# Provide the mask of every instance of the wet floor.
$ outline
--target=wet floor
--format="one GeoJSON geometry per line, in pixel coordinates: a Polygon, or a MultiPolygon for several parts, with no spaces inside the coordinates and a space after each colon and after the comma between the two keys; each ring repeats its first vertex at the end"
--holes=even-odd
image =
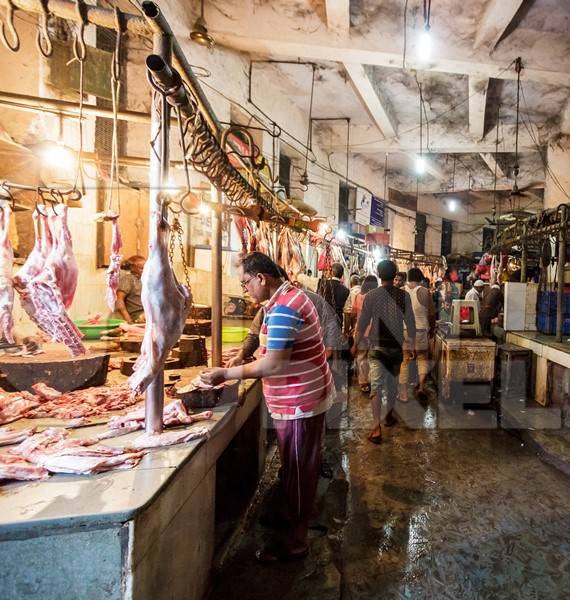
{"type": "Polygon", "coordinates": [[[433,410],[415,412],[410,419],[410,405],[402,412],[408,426],[401,424],[386,430],[384,442],[379,447],[365,440],[371,412],[368,400],[355,391],[339,432],[327,434],[327,457],[333,468],[333,480],[321,479],[318,524],[326,527],[328,532],[312,531],[310,557],[300,562],[261,567],[255,563],[254,552],[270,532],[254,521],[242,535],[215,579],[211,600],[232,598],[289,600],[298,597],[357,599],[501,599],[558,600],[569,597],[570,581],[570,477],[544,463],[512,433],[498,429],[475,429],[477,415],[457,430],[433,410]],[[437,425],[439,421],[448,423],[444,429],[437,425]]]}

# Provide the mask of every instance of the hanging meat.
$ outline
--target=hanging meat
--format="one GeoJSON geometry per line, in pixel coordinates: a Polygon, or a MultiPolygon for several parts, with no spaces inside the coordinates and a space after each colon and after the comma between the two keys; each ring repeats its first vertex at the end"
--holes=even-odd
{"type": "Polygon", "coordinates": [[[25,263],[14,277],[14,286],[20,295],[22,306],[32,321],[54,341],[64,343],[69,349],[73,356],[84,354],[86,350],[81,340],[82,335],[69,317],[66,311],[61,291],[58,285],[54,265],[60,260],[55,258],[55,251],[52,255],[54,241],[47,220],[47,215],[36,210],[33,216],[36,235],[36,241],[33,249],[25,263]],[[39,219],[42,234],[39,240],[37,223],[39,219]]]}
{"type": "Polygon", "coordinates": [[[14,291],[12,278],[13,260],[13,251],[9,236],[11,209],[6,204],[0,208],[0,335],[10,343],[14,343],[13,330],[13,317],[12,313],[14,298],[14,291]]]}
{"type": "Polygon", "coordinates": [[[141,297],[146,319],[144,336],[140,355],[134,366],[134,371],[129,380],[129,384],[135,393],[143,393],[156,376],[182,332],[192,306],[191,291],[185,286],[178,283],[168,258],[168,243],[170,227],[159,210],[153,210],[150,230],[149,255],[142,274],[142,292],[141,297]]]}
{"type": "Polygon", "coordinates": [[[292,281],[296,281],[299,274],[305,270],[305,262],[302,253],[301,244],[292,231],[288,228],[283,228],[279,236],[278,245],[277,262],[283,267],[292,281]]]}
{"type": "Polygon", "coordinates": [[[112,226],[111,254],[106,276],[107,289],[106,294],[106,301],[111,311],[115,311],[116,305],[117,292],[119,285],[121,264],[123,256],[120,253],[122,246],[122,239],[118,223],[119,214],[109,210],[105,218],[112,221],[112,226]]]}
{"type": "Polygon", "coordinates": [[[55,274],[57,285],[61,293],[62,300],[65,308],[67,309],[71,306],[77,286],[79,272],[77,262],[73,252],[71,235],[67,221],[67,215],[68,207],[63,203],[53,206],[53,215],[49,216],[51,224],[51,231],[53,239],[53,245],[49,254],[46,259],[55,274]]]}
{"type": "Polygon", "coordinates": [[[232,215],[232,220],[239,235],[241,246],[240,254],[246,254],[253,251],[255,247],[255,237],[251,227],[249,221],[246,217],[237,215],[232,215]]]}

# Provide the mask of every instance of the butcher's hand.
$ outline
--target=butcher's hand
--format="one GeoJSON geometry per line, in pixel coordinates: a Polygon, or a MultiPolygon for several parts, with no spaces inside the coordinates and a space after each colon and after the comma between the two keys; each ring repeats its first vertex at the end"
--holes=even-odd
{"type": "Polygon", "coordinates": [[[235,366],[239,366],[243,364],[243,357],[239,354],[225,362],[225,367],[227,368],[231,368],[235,366]]]}
{"type": "Polygon", "coordinates": [[[200,373],[200,379],[205,383],[214,386],[224,382],[226,379],[226,368],[212,368],[204,371],[200,373]]]}

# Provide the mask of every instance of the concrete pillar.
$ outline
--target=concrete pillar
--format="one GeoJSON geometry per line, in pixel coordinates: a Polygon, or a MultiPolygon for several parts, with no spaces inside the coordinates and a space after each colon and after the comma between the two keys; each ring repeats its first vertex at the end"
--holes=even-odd
{"type": "MultiPolygon", "coordinates": [[[[549,144],[547,152],[547,159],[550,170],[567,193],[570,194],[570,135],[565,135],[556,142],[549,144]]],[[[549,173],[546,173],[545,186],[544,205],[545,209],[553,208],[570,200],[559,188],[549,173]]]]}

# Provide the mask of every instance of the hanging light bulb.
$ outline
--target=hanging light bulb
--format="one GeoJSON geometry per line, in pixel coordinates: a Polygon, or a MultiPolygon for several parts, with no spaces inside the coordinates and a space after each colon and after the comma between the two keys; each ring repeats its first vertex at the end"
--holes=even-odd
{"type": "Polygon", "coordinates": [[[415,168],[418,175],[422,175],[425,173],[426,167],[426,162],[423,156],[419,154],[416,158],[415,168]]]}
{"type": "Polygon", "coordinates": [[[199,209],[201,214],[204,216],[209,216],[210,214],[211,209],[209,204],[205,202],[202,202],[199,209]]]}
{"type": "Polygon", "coordinates": [[[347,237],[347,235],[344,229],[339,228],[336,234],[336,239],[341,242],[342,242],[346,241],[347,237]]]}
{"type": "Polygon", "coordinates": [[[213,37],[209,34],[204,16],[204,0],[201,0],[201,14],[195,22],[190,34],[190,38],[197,43],[210,49],[214,47],[215,41],[213,37]]]}
{"type": "Polygon", "coordinates": [[[458,206],[458,203],[456,199],[452,198],[450,198],[447,203],[448,208],[450,212],[455,212],[458,206]]]}
{"type": "Polygon", "coordinates": [[[418,59],[423,62],[429,61],[431,59],[432,51],[432,41],[429,26],[426,26],[420,36],[418,43],[418,59]]]}

